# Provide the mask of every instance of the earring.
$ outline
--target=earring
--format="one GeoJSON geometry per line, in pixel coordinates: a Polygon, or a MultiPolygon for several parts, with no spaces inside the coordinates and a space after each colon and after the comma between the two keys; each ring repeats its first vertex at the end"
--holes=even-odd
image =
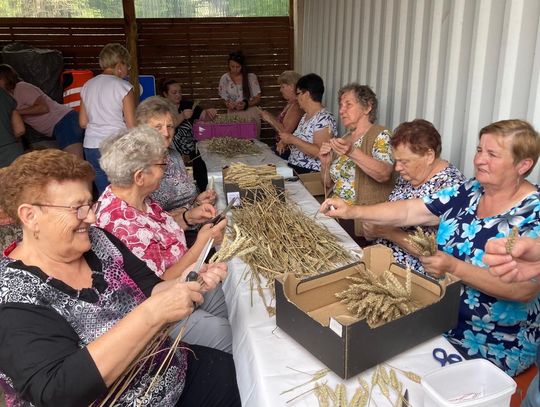
{"type": "Polygon", "coordinates": [[[39,240],[39,230],[37,229],[36,228],[33,232],[33,236],[35,240],[39,240]]]}

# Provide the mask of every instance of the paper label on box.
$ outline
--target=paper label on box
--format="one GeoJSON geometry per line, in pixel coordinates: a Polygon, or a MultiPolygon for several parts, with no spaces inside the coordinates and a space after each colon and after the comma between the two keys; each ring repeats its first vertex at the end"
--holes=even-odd
{"type": "Polygon", "coordinates": [[[226,196],[227,200],[227,202],[231,202],[232,200],[236,198],[236,202],[234,206],[239,206],[240,204],[240,192],[238,191],[235,191],[231,192],[227,192],[226,196]]]}
{"type": "Polygon", "coordinates": [[[343,327],[339,322],[337,322],[334,318],[330,317],[329,322],[329,328],[333,331],[340,337],[342,337],[342,333],[343,327]]]}

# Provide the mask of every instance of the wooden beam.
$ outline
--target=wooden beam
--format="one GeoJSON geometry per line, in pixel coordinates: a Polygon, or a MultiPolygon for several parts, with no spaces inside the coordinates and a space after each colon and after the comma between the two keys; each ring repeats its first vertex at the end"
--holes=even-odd
{"type": "Polygon", "coordinates": [[[139,92],[140,88],[138,79],[139,75],[138,56],[137,51],[138,33],[136,20],[134,0],[122,0],[124,20],[124,27],[127,40],[127,48],[130,53],[130,63],[131,67],[130,74],[130,80],[134,88],[134,92],[137,102],[139,99],[139,92]]]}

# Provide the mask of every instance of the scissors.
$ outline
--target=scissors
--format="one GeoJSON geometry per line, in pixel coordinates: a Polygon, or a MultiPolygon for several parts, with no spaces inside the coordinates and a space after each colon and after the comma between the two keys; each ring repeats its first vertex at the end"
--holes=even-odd
{"type": "Polygon", "coordinates": [[[186,280],[187,281],[197,281],[198,279],[200,270],[209,252],[212,247],[214,240],[213,238],[210,238],[207,242],[199,256],[195,265],[194,269],[187,275],[186,280]]]}
{"type": "Polygon", "coordinates": [[[443,366],[454,363],[461,362],[463,359],[460,355],[451,353],[447,354],[446,350],[445,350],[441,348],[435,348],[433,351],[433,357],[443,366]]]}
{"type": "Polygon", "coordinates": [[[216,225],[218,223],[225,218],[226,215],[228,211],[232,209],[232,208],[236,203],[238,199],[238,197],[233,197],[225,209],[220,213],[213,218],[206,221],[202,223],[203,225],[208,224],[216,225]]]}

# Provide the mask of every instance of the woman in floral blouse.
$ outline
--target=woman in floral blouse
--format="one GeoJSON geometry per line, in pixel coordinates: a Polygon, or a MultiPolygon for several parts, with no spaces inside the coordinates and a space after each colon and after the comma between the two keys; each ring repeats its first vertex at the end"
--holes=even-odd
{"type": "Polygon", "coordinates": [[[530,124],[521,120],[503,120],[484,127],[481,131],[474,159],[475,177],[459,186],[450,187],[422,199],[413,199],[368,206],[351,206],[337,198],[327,199],[320,209],[331,217],[359,218],[364,221],[384,225],[406,226],[413,225],[438,225],[437,242],[441,250],[431,257],[420,257],[426,272],[441,278],[448,272],[463,281],[458,326],[446,333],[447,339],[467,358],[486,358],[514,377],[534,363],[540,332],[538,322],[540,318],[540,282],[536,280],[508,284],[490,274],[483,263],[484,247],[490,239],[508,236],[515,227],[521,236],[537,237],[540,233],[540,189],[525,179],[536,165],[540,151],[540,137],[530,124]]]}
{"type": "Polygon", "coordinates": [[[313,73],[300,77],[296,85],[297,100],[300,107],[305,113],[301,119],[296,130],[292,133],[285,131],[279,132],[279,140],[276,148],[279,154],[282,154],[286,148],[290,148],[290,153],[288,161],[288,165],[295,170],[298,174],[320,171],[319,149],[323,143],[329,141],[337,132],[336,122],[333,114],[326,110],[322,103],[322,97],[324,93],[324,84],[321,77],[313,73]]]}
{"type": "MultiPolygon", "coordinates": [[[[465,181],[465,177],[455,166],[440,158],[442,148],[441,143],[441,137],[436,128],[429,121],[417,119],[410,122],[405,122],[397,127],[391,140],[395,164],[395,169],[400,175],[393,190],[387,200],[392,201],[419,198],[430,195],[442,189],[460,184],[465,181]]],[[[419,253],[407,240],[410,234],[415,233],[415,228],[411,227],[403,228],[391,226],[378,226],[364,222],[364,237],[381,237],[376,242],[388,246],[392,249],[395,260],[399,263],[407,266],[416,271],[424,272],[423,266],[417,257],[419,253]]],[[[422,226],[425,233],[436,233],[436,227],[430,226],[422,226]]]]}
{"type": "MultiPolygon", "coordinates": [[[[319,154],[322,167],[321,172],[325,188],[329,189],[333,186],[333,194],[351,204],[372,204],[386,201],[394,185],[392,149],[390,144],[391,134],[389,130],[383,126],[376,125],[378,101],[375,94],[369,86],[354,83],[345,86],[339,90],[340,116],[343,124],[348,130],[346,135],[340,138],[332,139],[322,145],[319,154]]],[[[366,243],[363,238],[356,239],[357,236],[362,236],[362,229],[360,223],[353,224],[349,221],[339,221],[345,230],[362,245],[366,243]]]]}

